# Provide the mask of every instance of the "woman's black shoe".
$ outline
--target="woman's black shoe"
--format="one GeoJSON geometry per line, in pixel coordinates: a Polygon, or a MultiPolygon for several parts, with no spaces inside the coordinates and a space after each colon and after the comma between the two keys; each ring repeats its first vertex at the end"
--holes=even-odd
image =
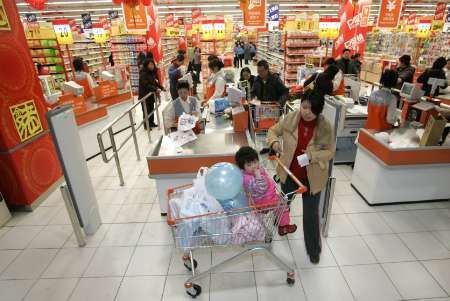
{"type": "Polygon", "coordinates": [[[310,255],[310,262],[314,264],[318,264],[320,260],[320,254],[316,254],[318,255],[310,255]]]}
{"type": "Polygon", "coordinates": [[[150,123],[150,128],[154,128],[158,127],[158,125],[154,123],[150,123]]]}

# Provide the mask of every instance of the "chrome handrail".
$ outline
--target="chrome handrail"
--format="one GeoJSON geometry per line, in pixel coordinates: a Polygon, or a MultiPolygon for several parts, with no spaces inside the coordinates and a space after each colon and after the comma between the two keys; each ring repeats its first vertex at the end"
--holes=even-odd
{"type": "Polygon", "coordinates": [[[145,124],[149,142],[151,143],[150,125],[148,118],[156,113],[159,130],[160,128],[160,120],[159,113],[160,99],[155,92],[150,92],[134,104],[108,124],[101,130],[97,134],[97,138],[102,158],[105,163],[109,162],[114,158],[121,186],[125,185],[119,158],[119,152],[125,145],[132,136],[133,138],[137,160],[141,161],[137,137],[135,132],[145,124]],[[117,145],[114,137],[117,133],[113,133],[113,126],[119,122],[123,118],[128,115],[130,123],[130,126],[125,128],[126,129],[131,128],[131,134],[127,136],[121,144],[117,148],[117,145]],[[145,104],[143,106],[144,117],[142,122],[137,127],[134,121],[133,110],[139,105],[145,102],[150,96],[155,96],[155,107],[153,111],[149,113],[147,112],[147,108],[145,104]],[[103,134],[108,132],[112,151],[111,156],[107,157],[105,146],[104,147],[103,134]]]}

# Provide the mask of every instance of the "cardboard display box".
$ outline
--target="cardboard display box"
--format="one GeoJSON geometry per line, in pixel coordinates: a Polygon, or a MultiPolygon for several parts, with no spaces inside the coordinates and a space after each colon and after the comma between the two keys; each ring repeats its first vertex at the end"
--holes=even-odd
{"type": "Polygon", "coordinates": [[[429,118],[425,128],[425,130],[420,142],[420,146],[434,146],[438,145],[447,122],[447,121],[444,117],[440,116],[435,116],[431,115],[429,118]]]}

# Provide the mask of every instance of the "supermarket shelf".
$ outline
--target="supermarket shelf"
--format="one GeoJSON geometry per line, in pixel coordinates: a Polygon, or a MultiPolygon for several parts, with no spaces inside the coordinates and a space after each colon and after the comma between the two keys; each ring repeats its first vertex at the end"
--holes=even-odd
{"type": "Polygon", "coordinates": [[[59,47],[57,46],[29,46],[30,49],[52,49],[59,50],[59,47]]]}

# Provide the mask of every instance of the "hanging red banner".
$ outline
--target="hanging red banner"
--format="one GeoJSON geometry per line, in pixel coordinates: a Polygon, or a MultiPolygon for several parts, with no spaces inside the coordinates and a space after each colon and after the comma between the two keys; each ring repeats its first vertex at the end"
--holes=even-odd
{"type": "Polygon", "coordinates": [[[125,23],[127,30],[147,30],[148,26],[146,9],[145,5],[141,2],[137,3],[139,4],[134,4],[122,3],[122,7],[124,15],[125,23]]]}
{"type": "Polygon", "coordinates": [[[168,14],[166,16],[166,27],[174,27],[174,14],[172,13],[168,14]]]}
{"type": "Polygon", "coordinates": [[[377,26],[380,28],[396,28],[399,22],[403,4],[403,0],[382,0],[380,6],[378,22],[377,26]]]}
{"type": "Polygon", "coordinates": [[[416,21],[416,14],[414,13],[410,13],[412,14],[409,14],[407,21],[407,25],[415,25],[416,21]]]}
{"type": "Polygon", "coordinates": [[[264,0],[248,0],[245,4],[243,12],[244,16],[244,26],[254,26],[263,27],[265,26],[266,14],[266,1],[264,0]]]}
{"type": "Polygon", "coordinates": [[[333,57],[338,58],[344,49],[350,49],[352,53],[358,53],[362,55],[364,54],[367,30],[369,29],[368,18],[370,14],[370,10],[371,0],[361,0],[353,6],[351,0],[347,0],[341,7],[339,14],[340,24],[339,35],[334,44],[333,51],[333,57]]]}
{"type": "Polygon", "coordinates": [[[160,30],[160,23],[159,19],[157,15],[157,7],[152,3],[147,7],[147,11],[149,19],[149,27],[146,38],[149,51],[153,53],[153,56],[156,63],[159,63],[162,59],[163,54],[162,52],[160,30]]]}
{"type": "Polygon", "coordinates": [[[444,19],[446,4],[445,2],[440,2],[436,4],[436,9],[435,13],[434,20],[442,20],[444,19]]]}

